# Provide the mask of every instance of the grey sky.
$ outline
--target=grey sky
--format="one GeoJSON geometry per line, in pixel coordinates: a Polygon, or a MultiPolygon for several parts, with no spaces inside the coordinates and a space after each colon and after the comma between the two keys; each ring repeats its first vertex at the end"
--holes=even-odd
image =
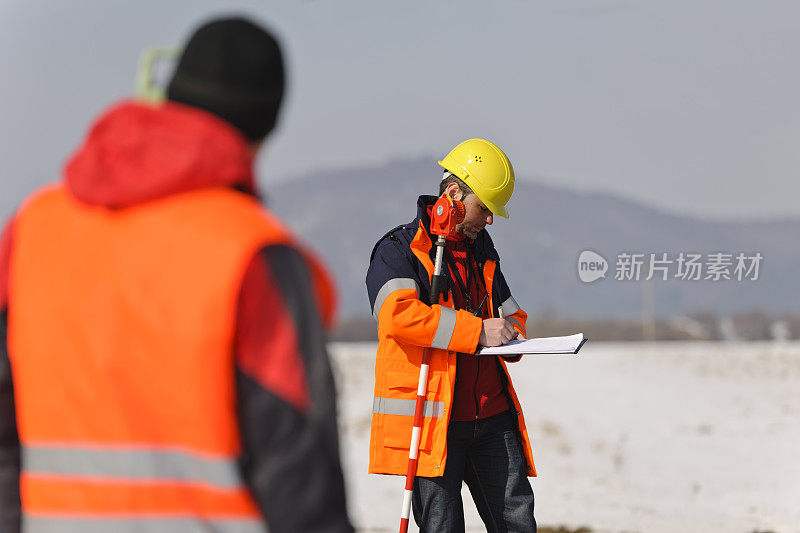
{"type": "Polygon", "coordinates": [[[179,45],[198,22],[216,13],[244,10],[268,24],[282,36],[291,73],[290,91],[280,127],[258,165],[263,185],[324,168],[377,163],[399,157],[429,154],[440,156],[461,139],[477,136],[494,140],[510,155],[518,175],[572,188],[609,191],[673,211],[728,218],[800,216],[800,149],[800,74],[798,70],[800,4],[795,2],[707,1],[479,2],[456,0],[431,2],[321,1],[299,2],[123,2],[119,1],[27,2],[3,0],[0,4],[0,62],[4,83],[0,84],[0,215],[6,216],[34,187],[57,178],[64,158],[77,146],[91,118],[110,103],[132,92],[139,51],[149,45],[179,45]]]}

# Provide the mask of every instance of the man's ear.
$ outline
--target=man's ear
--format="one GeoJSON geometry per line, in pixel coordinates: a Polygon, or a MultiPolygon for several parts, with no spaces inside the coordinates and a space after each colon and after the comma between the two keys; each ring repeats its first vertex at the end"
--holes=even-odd
{"type": "Polygon", "coordinates": [[[461,201],[463,195],[459,185],[454,182],[448,184],[445,190],[448,194],[453,200],[461,201]]]}

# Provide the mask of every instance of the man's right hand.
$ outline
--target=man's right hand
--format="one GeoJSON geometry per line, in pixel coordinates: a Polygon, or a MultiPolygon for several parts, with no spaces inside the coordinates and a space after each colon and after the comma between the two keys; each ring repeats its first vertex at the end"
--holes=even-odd
{"type": "Polygon", "coordinates": [[[516,337],[518,333],[511,323],[501,318],[491,318],[483,320],[482,328],[479,340],[479,344],[488,347],[504,345],[516,337]]]}

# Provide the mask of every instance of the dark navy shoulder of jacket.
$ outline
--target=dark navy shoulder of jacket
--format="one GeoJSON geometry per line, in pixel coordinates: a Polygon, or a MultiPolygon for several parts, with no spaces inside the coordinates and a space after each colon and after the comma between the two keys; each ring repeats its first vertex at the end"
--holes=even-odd
{"type": "Polygon", "coordinates": [[[427,212],[427,207],[434,204],[438,197],[427,195],[420,195],[417,201],[417,210],[416,217],[408,223],[399,225],[393,228],[380,237],[373,248],[370,257],[371,264],[378,250],[384,242],[388,239],[404,248],[408,248],[419,230],[420,221],[430,236],[430,219],[427,212]]]}
{"type": "Polygon", "coordinates": [[[409,247],[418,226],[415,226],[413,220],[411,223],[398,225],[390,230],[380,237],[374,246],[370,255],[370,263],[372,263],[379,248],[384,244],[388,242],[396,243],[400,248],[407,248],[409,247]]]}
{"type": "Polygon", "coordinates": [[[427,212],[427,206],[435,203],[437,197],[424,195],[418,198],[417,205],[417,213],[415,218],[410,222],[396,226],[388,231],[379,238],[373,248],[370,257],[370,263],[372,263],[379,248],[387,239],[405,248],[409,247],[418,230],[421,220],[426,230],[430,227],[430,221],[427,212]]]}

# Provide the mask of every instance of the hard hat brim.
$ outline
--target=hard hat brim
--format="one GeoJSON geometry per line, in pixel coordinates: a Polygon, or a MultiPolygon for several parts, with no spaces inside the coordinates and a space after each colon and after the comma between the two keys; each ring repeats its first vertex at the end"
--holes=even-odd
{"type": "Polygon", "coordinates": [[[460,167],[452,161],[448,161],[447,157],[441,161],[438,161],[438,164],[446,170],[450,172],[458,178],[463,180],[467,177],[468,173],[464,168],[460,167]]]}
{"type": "Polygon", "coordinates": [[[494,215],[507,219],[511,218],[510,217],[507,207],[487,201],[480,197],[479,193],[475,193],[478,197],[494,215]]]}

